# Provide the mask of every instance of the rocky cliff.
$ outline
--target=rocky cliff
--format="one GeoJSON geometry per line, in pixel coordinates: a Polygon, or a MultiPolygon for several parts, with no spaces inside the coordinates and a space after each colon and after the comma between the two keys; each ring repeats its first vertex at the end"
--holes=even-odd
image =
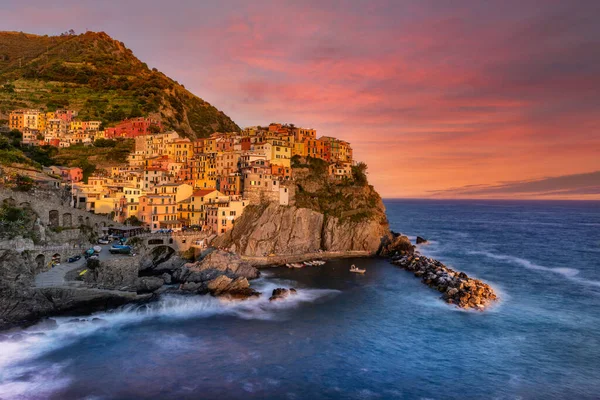
{"type": "Polygon", "coordinates": [[[215,240],[214,245],[228,248],[243,256],[258,257],[271,254],[282,255],[297,255],[322,251],[334,252],[363,251],[374,254],[391,239],[388,223],[383,202],[373,187],[368,185],[364,176],[358,176],[343,182],[330,181],[320,160],[295,160],[293,171],[295,182],[295,198],[291,205],[285,206],[274,203],[267,203],[248,206],[241,217],[236,222],[232,230],[215,240]]]}

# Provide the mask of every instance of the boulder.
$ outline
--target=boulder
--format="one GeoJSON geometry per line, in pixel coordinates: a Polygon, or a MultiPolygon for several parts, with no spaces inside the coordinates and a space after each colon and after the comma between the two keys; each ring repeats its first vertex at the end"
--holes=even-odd
{"type": "Polygon", "coordinates": [[[417,246],[419,244],[429,243],[428,242],[428,240],[420,236],[417,236],[416,241],[417,246]]]}
{"type": "Polygon", "coordinates": [[[172,280],[172,278],[170,274],[165,272],[165,273],[162,274],[161,277],[163,280],[164,284],[171,284],[172,280]]]}
{"type": "Polygon", "coordinates": [[[180,289],[184,291],[192,292],[197,293],[202,293],[206,292],[206,287],[205,285],[201,283],[197,283],[189,282],[190,283],[185,283],[181,285],[180,289]]]}
{"type": "Polygon", "coordinates": [[[192,278],[198,280],[210,280],[215,278],[215,271],[234,277],[240,276],[249,279],[254,279],[259,277],[259,271],[249,264],[241,260],[239,255],[227,251],[219,250],[214,250],[200,261],[193,263],[188,263],[183,266],[193,273],[197,273],[205,271],[211,271],[204,275],[200,275],[192,278]]]}
{"type": "Polygon", "coordinates": [[[151,293],[162,287],[165,282],[162,277],[141,277],[137,279],[136,286],[136,293],[151,293]]]}
{"type": "Polygon", "coordinates": [[[383,246],[380,252],[380,255],[385,256],[390,256],[398,254],[414,254],[414,247],[407,236],[399,235],[394,237],[391,241],[383,246]]]}
{"type": "Polygon", "coordinates": [[[292,288],[288,289],[284,288],[277,288],[273,290],[272,295],[269,299],[269,301],[274,301],[283,300],[290,296],[290,295],[295,294],[297,293],[296,289],[292,288]]]}
{"type": "Polygon", "coordinates": [[[260,295],[260,293],[252,289],[247,279],[243,277],[239,277],[232,279],[224,275],[221,275],[207,283],[206,287],[212,295],[233,300],[243,300],[252,297],[256,297],[260,295]]]}
{"type": "Polygon", "coordinates": [[[225,291],[229,285],[232,281],[232,279],[224,275],[220,275],[207,283],[207,288],[212,294],[217,295],[225,291]]]}

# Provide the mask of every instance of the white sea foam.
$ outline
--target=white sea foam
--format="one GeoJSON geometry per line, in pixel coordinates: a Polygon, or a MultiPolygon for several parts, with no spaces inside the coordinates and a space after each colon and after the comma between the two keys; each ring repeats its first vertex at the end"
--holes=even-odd
{"type": "Polygon", "coordinates": [[[281,311],[331,296],[340,292],[335,290],[300,288],[297,293],[282,301],[272,302],[268,300],[273,288],[294,286],[295,282],[279,280],[268,281],[260,278],[252,286],[263,293],[259,298],[242,301],[229,301],[209,296],[193,296],[171,295],[163,296],[159,301],[143,305],[128,305],[112,311],[97,313],[74,322],[72,317],[56,317],[57,326],[53,329],[48,330],[46,325],[34,326],[11,339],[0,342],[0,399],[32,398],[32,393],[41,398],[47,398],[48,394],[68,385],[70,380],[60,375],[65,366],[57,364],[42,368],[27,367],[27,362],[33,360],[49,352],[69,345],[100,330],[112,330],[151,319],[175,320],[210,317],[217,315],[226,315],[246,319],[274,319],[281,318],[281,311]],[[39,369],[44,369],[41,375],[39,369]]]}
{"type": "Polygon", "coordinates": [[[47,398],[53,393],[68,386],[72,382],[70,378],[62,376],[62,372],[66,364],[60,364],[56,363],[44,368],[28,367],[17,367],[9,369],[3,368],[0,372],[0,398],[4,400],[19,399],[43,399],[47,398]]]}
{"type": "Polygon", "coordinates": [[[589,285],[600,287],[600,281],[587,280],[579,277],[578,275],[580,271],[578,269],[566,267],[549,267],[543,266],[519,257],[494,253],[486,251],[469,251],[468,254],[477,255],[482,255],[493,259],[507,262],[512,264],[521,266],[531,270],[544,271],[562,275],[570,280],[589,285]]]}

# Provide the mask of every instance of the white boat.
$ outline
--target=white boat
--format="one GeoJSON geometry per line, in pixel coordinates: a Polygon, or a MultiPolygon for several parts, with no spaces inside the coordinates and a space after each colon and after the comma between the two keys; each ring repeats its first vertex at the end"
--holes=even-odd
{"type": "Polygon", "coordinates": [[[94,246],[93,249],[96,253],[100,253],[102,251],[102,247],[100,246],[94,246]]]}
{"type": "Polygon", "coordinates": [[[291,264],[293,268],[303,268],[304,266],[304,264],[300,263],[293,263],[291,264]]]}
{"type": "Polygon", "coordinates": [[[354,265],[353,264],[350,268],[350,272],[358,273],[360,274],[364,274],[366,271],[366,269],[360,269],[358,268],[354,265]]]}

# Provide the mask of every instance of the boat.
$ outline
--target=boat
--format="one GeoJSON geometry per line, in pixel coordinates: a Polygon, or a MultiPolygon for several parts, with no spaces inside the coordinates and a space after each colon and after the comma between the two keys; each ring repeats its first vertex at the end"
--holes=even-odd
{"type": "Polygon", "coordinates": [[[102,251],[102,247],[100,246],[94,246],[93,249],[95,253],[100,253],[102,251]]]}
{"type": "Polygon", "coordinates": [[[358,273],[360,274],[364,274],[366,271],[366,269],[360,269],[358,268],[354,265],[353,264],[350,268],[350,272],[358,273]]]}
{"type": "Polygon", "coordinates": [[[290,265],[294,268],[303,268],[304,266],[304,264],[300,263],[293,263],[290,265]]]}

